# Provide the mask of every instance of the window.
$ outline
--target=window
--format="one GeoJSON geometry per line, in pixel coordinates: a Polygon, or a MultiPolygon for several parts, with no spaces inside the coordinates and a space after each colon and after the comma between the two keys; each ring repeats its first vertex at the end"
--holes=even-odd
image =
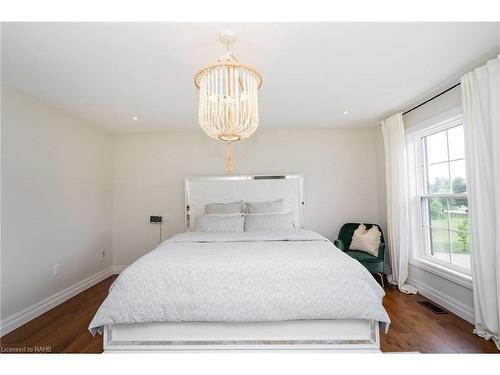
{"type": "Polygon", "coordinates": [[[424,163],[422,167],[425,194],[421,195],[422,215],[422,228],[425,240],[427,254],[443,261],[470,270],[470,260],[468,222],[468,204],[466,190],[466,181],[463,126],[459,125],[448,129],[440,131],[422,138],[422,149],[424,163]]]}
{"type": "Polygon", "coordinates": [[[422,262],[437,266],[442,270],[449,270],[459,274],[470,275],[469,217],[468,212],[467,185],[465,158],[464,135],[461,115],[457,115],[447,119],[428,123],[409,137],[409,151],[410,175],[410,207],[412,222],[411,233],[413,248],[413,257],[422,262]]]}

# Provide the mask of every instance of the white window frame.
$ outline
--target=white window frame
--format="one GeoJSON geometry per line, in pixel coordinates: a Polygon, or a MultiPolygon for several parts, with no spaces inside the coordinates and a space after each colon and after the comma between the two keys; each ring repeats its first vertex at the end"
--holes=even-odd
{"type": "MultiPolygon", "coordinates": [[[[423,230],[422,199],[430,196],[434,197],[445,196],[449,194],[428,194],[424,189],[425,183],[422,169],[425,164],[423,159],[423,138],[429,135],[463,124],[462,108],[459,106],[417,124],[406,130],[408,162],[409,202],[410,224],[410,253],[409,262],[413,265],[465,287],[472,289],[472,280],[470,270],[441,260],[426,253],[428,239],[423,230]]],[[[467,198],[467,193],[463,195],[467,198]]]]}

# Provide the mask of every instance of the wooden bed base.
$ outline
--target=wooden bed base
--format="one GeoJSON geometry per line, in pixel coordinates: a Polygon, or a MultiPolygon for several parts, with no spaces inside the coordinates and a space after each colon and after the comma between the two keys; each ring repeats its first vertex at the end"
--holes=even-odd
{"type": "Polygon", "coordinates": [[[323,350],[345,352],[380,352],[379,323],[374,321],[364,320],[303,320],[299,321],[267,322],[243,322],[239,323],[219,322],[174,322],[108,325],[103,328],[104,352],[147,351],[230,350],[323,350]]]}

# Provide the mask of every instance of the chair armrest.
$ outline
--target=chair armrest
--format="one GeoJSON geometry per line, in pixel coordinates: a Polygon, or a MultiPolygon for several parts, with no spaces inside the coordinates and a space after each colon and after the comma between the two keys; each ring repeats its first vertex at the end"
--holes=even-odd
{"type": "Polygon", "coordinates": [[[383,262],[384,258],[385,248],[385,243],[381,243],[379,246],[378,254],[378,258],[382,260],[383,262]]]}
{"type": "Polygon", "coordinates": [[[341,250],[344,251],[344,246],[345,248],[343,241],[341,239],[337,239],[335,240],[334,241],[334,245],[341,250]]]}

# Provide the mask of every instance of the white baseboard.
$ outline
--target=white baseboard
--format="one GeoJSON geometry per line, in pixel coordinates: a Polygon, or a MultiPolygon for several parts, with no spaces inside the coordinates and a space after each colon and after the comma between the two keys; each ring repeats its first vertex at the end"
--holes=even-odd
{"type": "Polygon", "coordinates": [[[113,274],[119,274],[129,266],[117,265],[113,265],[112,270],[113,274]]]}
{"type": "Polygon", "coordinates": [[[418,293],[432,301],[438,304],[472,324],[474,324],[474,316],[473,305],[472,307],[461,302],[445,294],[438,290],[412,278],[408,278],[407,281],[408,284],[413,285],[418,288],[418,293]]]}
{"type": "Polygon", "coordinates": [[[0,337],[19,327],[44,313],[80,293],[96,284],[110,276],[114,273],[114,269],[110,266],[104,270],[93,275],[35,304],[12,315],[5,318],[0,321],[0,337]]]}

